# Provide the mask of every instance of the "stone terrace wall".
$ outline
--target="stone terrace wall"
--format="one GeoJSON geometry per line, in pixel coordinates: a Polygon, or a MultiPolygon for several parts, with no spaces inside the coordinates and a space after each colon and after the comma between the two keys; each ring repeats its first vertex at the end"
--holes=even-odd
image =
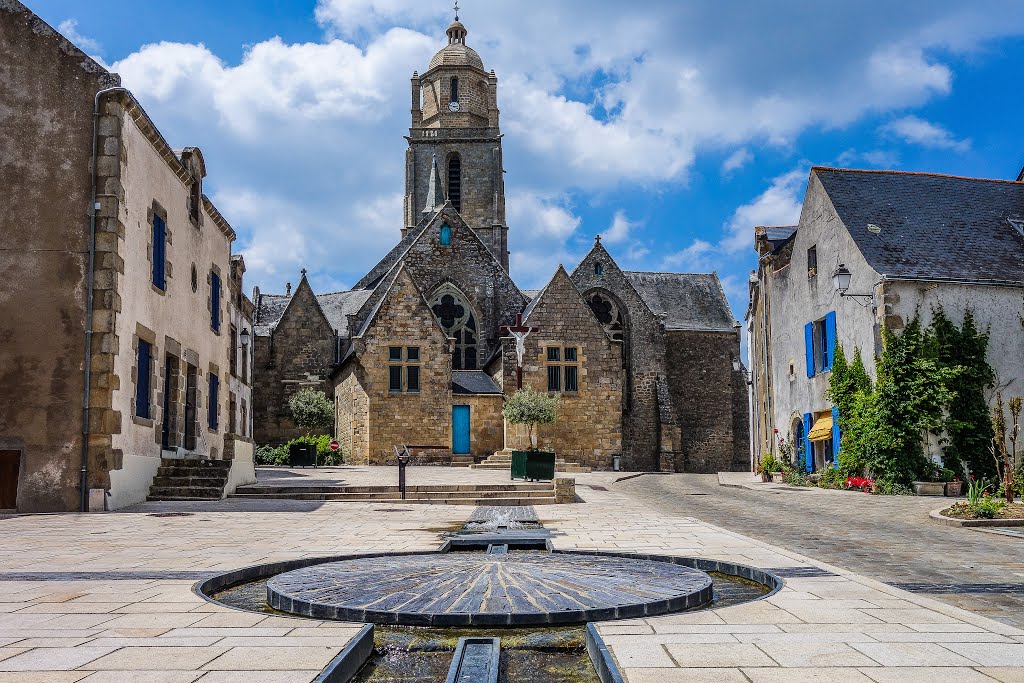
{"type": "Polygon", "coordinates": [[[668,385],[681,433],[680,453],[676,455],[675,470],[696,473],[713,473],[719,471],[746,470],[749,464],[748,447],[747,398],[743,372],[733,370],[732,361],[739,356],[738,333],[672,331],[667,333],[667,373],[668,385]]]}

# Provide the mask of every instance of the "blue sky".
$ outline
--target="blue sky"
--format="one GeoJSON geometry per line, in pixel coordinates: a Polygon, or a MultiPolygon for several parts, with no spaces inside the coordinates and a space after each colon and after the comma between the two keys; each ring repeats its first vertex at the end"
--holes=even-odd
{"type": "MultiPolygon", "coordinates": [[[[887,0],[849,3],[743,0],[654,0],[641,4],[598,0],[502,1],[464,0],[461,15],[470,32],[468,42],[499,75],[513,276],[523,288],[541,287],[561,261],[571,270],[598,234],[626,269],[719,272],[738,319],[746,307],[746,279],[754,265],[753,225],[795,223],[810,165],[897,169],[1014,179],[1024,162],[1022,63],[1024,59],[1024,2],[1006,1],[887,0]]],[[[444,30],[452,15],[449,3],[418,0],[186,0],[136,3],[57,0],[27,0],[33,10],[123,77],[173,146],[199,145],[208,163],[207,192],[240,234],[235,249],[246,255],[248,285],[279,292],[306,266],[316,291],[337,291],[356,281],[399,237],[409,76],[445,44],[444,30]]]]}

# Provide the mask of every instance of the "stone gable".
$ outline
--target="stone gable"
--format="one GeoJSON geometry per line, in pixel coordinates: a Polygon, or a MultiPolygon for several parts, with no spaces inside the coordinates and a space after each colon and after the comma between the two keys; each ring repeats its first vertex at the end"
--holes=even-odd
{"type": "Polygon", "coordinates": [[[365,464],[393,464],[395,445],[437,446],[441,449],[429,451],[435,456],[450,456],[451,436],[451,354],[448,336],[444,334],[407,269],[401,266],[360,336],[353,339],[353,353],[335,377],[337,415],[336,432],[346,451],[346,462],[365,464]],[[418,392],[388,390],[390,366],[403,367],[403,381],[407,380],[405,369],[411,365],[419,368],[420,387],[418,392]],[[391,362],[390,351],[392,347],[402,348],[403,362],[391,362]],[[406,362],[410,346],[419,350],[419,362],[406,362]]]}
{"type": "Polygon", "coordinates": [[[293,394],[303,388],[319,388],[329,396],[333,395],[332,386],[327,377],[335,365],[337,353],[337,339],[304,274],[279,322],[268,336],[254,336],[254,369],[259,378],[253,386],[254,439],[259,443],[281,443],[302,435],[305,431],[296,427],[289,414],[288,401],[293,394]]]}
{"type": "MultiPolygon", "coordinates": [[[[566,459],[596,468],[610,469],[613,454],[622,453],[622,392],[623,376],[621,342],[611,340],[597,320],[562,266],[532,304],[523,323],[537,329],[526,338],[523,366],[523,386],[543,392],[548,392],[548,347],[557,347],[564,361],[566,348],[577,348],[578,388],[575,392],[563,391],[557,422],[539,429],[539,440],[541,448],[550,448],[566,459]]],[[[507,395],[515,392],[516,385],[516,358],[514,341],[507,337],[504,341],[503,384],[507,395]]],[[[529,446],[525,428],[510,429],[508,436],[510,448],[523,448],[529,446]]]]}

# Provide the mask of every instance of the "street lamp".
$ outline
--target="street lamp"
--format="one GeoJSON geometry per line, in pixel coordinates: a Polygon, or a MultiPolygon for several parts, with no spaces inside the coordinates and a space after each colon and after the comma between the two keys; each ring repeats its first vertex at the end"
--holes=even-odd
{"type": "Polygon", "coordinates": [[[250,331],[244,327],[240,335],[240,342],[243,349],[248,347],[250,340],[250,331]]]}
{"type": "Polygon", "coordinates": [[[844,264],[840,263],[837,267],[832,276],[833,285],[835,289],[841,297],[869,299],[874,300],[874,294],[852,294],[848,293],[849,288],[852,280],[852,273],[844,264]]]}

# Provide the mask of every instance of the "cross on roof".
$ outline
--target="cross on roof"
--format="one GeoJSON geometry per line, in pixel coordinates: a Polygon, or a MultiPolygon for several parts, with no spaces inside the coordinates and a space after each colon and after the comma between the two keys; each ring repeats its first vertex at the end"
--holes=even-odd
{"type": "Polygon", "coordinates": [[[459,16],[458,14],[460,9],[458,0],[456,0],[455,3],[454,7],[455,13],[455,18],[457,22],[459,20],[459,16]]]}
{"type": "Polygon", "coordinates": [[[304,267],[302,270],[301,268],[301,274],[302,276],[306,276],[307,275],[307,271],[304,267]]]}
{"type": "Polygon", "coordinates": [[[517,313],[515,317],[515,324],[512,326],[500,326],[499,331],[503,333],[515,333],[528,334],[536,330],[531,327],[524,326],[522,320],[522,313],[517,313]]]}

